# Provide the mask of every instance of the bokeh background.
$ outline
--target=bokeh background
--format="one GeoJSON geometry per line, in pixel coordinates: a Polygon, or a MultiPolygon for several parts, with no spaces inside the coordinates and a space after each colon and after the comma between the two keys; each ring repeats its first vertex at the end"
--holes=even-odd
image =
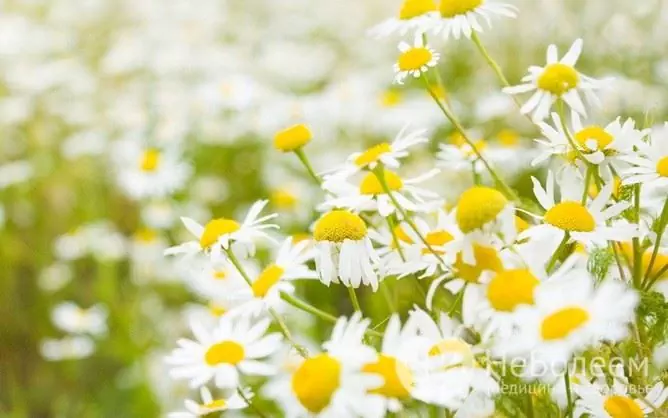
{"type": "MultiPolygon", "coordinates": [[[[308,151],[318,171],[340,164],[350,151],[394,136],[405,124],[430,130],[435,143],[449,141],[451,130],[420,85],[392,86],[397,38],[371,39],[367,29],[398,13],[400,0],[0,0],[0,417],[157,417],[179,406],[188,389],[169,380],[163,360],[192,315],[200,315],[208,302],[175,261],[163,258],[162,250],[187,238],[178,218],[186,215],[204,223],[213,216],[241,214],[255,199],[268,198],[286,234],[306,234],[320,196],[292,155],[281,155],[271,145],[274,132],[294,123],[308,123],[316,136],[308,151]],[[166,191],[138,187],[142,173],[156,169],[137,150],[165,150],[172,158],[165,182],[175,185],[166,191]],[[76,311],[65,316],[65,326],[56,318],[68,301],[85,310],[93,306],[102,322],[97,332],[80,332],[76,311]]],[[[518,20],[499,20],[481,38],[511,80],[516,83],[531,63],[542,65],[547,44],[556,43],[563,51],[579,36],[586,42],[579,69],[590,76],[615,78],[614,89],[603,94],[602,123],[618,116],[634,116],[642,126],[665,119],[668,100],[668,0],[507,0],[520,8],[518,20]]],[[[447,41],[432,39],[442,56],[439,68],[445,84],[445,94],[464,123],[480,138],[514,149],[514,157],[500,166],[521,191],[526,185],[530,140],[538,134],[501,92],[493,74],[469,41],[447,41]]],[[[300,290],[308,300],[328,311],[345,313],[349,306],[338,290],[305,287],[300,290]]],[[[452,197],[469,184],[470,173],[454,169],[433,180],[432,189],[452,197]]],[[[314,335],[320,333],[306,317],[290,325],[314,335]]],[[[426,152],[411,157],[415,170],[434,161],[426,152]]],[[[414,290],[410,286],[401,293],[400,302],[409,307],[414,290]]],[[[361,295],[369,306],[375,300],[361,295]]]]}

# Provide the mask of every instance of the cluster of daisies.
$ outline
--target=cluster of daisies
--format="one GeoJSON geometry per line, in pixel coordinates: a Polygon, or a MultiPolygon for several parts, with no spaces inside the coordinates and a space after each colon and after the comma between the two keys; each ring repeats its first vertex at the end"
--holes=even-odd
{"type": "Polygon", "coordinates": [[[448,170],[452,150],[443,145],[434,164],[407,177],[410,156],[426,151],[434,133],[406,127],[392,139],[352,154],[335,166],[314,170],[306,152],[314,134],[302,123],[276,133],[273,146],[281,152],[295,154],[321,193],[308,234],[281,235],[277,214],[266,214],[267,200],[254,202],[243,219],[221,217],[202,222],[186,217],[181,220],[193,239],[165,251],[189,267],[192,287],[210,302],[208,314],[191,320],[192,339],[181,339],[167,359],[173,378],[187,381],[200,398],[185,401],[185,411],[172,413],[174,417],[197,417],[220,411],[245,409],[252,416],[274,416],[276,410],[289,417],[380,417],[411,412],[462,417],[517,416],[639,417],[663,413],[668,391],[661,379],[659,360],[639,372],[611,361],[642,362],[663,349],[664,341],[647,339],[651,331],[641,313],[641,296],[653,292],[668,294],[668,241],[664,236],[668,221],[668,125],[642,128],[630,119],[600,124],[588,118],[587,108],[598,103],[596,92],[608,83],[581,74],[574,68],[584,44],[578,39],[560,60],[555,46],[548,47],[545,67],[532,66],[520,85],[503,87],[511,95],[534,92],[517,110],[530,116],[539,135],[532,164],[547,168],[544,176],[533,177],[531,194],[522,198],[507,184],[444,99],[432,89],[439,55],[426,43],[431,34],[471,38],[493,65],[477,34],[493,16],[515,17],[515,7],[486,0],[405,0],[399,15],[372,30],[377,36],[395,33],[415,35],[413,43],[401,43],[395,81],[401,83],[409,76],[420,79],[466,148],[474,183],[455,199],[445,199],[440,174],[448,170]],[[345,286],[351,305],[346,315],[337,316],[308,302],[297,289],[299,281],[313,281],[323,294],[345,286]],[[397,284],[408,281],[419,302],[407,309],[397,309],[397,284]],[[388,317],[373,322],[359,296],[387,305],[388,317]],[[302,327],[330,323],[332,331],[323,343],[302,327]],[[528,390],[538,384],[544,389],[539,396],[528,390]]]}

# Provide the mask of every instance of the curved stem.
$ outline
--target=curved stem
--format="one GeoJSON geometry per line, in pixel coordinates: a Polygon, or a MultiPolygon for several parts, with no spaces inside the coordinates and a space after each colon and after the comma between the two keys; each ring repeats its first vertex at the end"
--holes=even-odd
{"type": "Polygon", "coordinates": [[[656,240],[650,260],[647,268],[645,272],[645,280],[648,280],[652,272],[655,263],[658,256],[658,253],[662,238],[668,223],[668,198],[666,198],[661,214],[659,218],[658,229],[656,240]]]}
{"type": "Polygon", "coordinates": [[[316,173],[307,157],[302,148],[297,148],[294,152],[304,166],[309,175],[315,180],[318,185],[322,185],[322,180],[320,176],[316,174],[316,173]]]}
{"type": "Polygon", "coordinates": [[[565,232],[562,240],[549,261],[546,270],[548,274],[551,273],[555,266],[558,259],[569,240],[570,236],[569,232],[565,232]]]}
{"type": "Polygon", "coordinates": [[[237,392],[240,396],[245,402],[248,406],[258,417],[262,418],[266,418],[266,415],[254,404],[251,401],[244,393],[241,387],[237,388],[237,392]]]}
{"type": "Polygon", "coordinates": [[[357,312],[361,312],[361,309],[355,290],[352,286],[346,286],[353,307],[356,313],[357,312]]]}

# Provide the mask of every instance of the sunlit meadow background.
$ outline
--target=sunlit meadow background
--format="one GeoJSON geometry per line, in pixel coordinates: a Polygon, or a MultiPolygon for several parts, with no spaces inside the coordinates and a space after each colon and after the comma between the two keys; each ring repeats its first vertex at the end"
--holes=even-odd
{"type": "MultiPolygon", "coordinates": [[[[204,223],[213,216],[241,214],[255,199],[269,198],[286,234],[306,234],[320,195],[292,156],[279,154],[271,145],[274,132],[294,123],[307,122],[316,136],[308,151],[317,170],[331,168],[353,150],[394,136],[405,123],[430,130],[434,143],[448,141],[451,130],[419,85],[391,86],[398,38],[372,39],[366,33],[371,26],[398,13],[399,0],[0,0],[0,417],[158,417],[180,404],[188,389],[169,380],[162,358],[184,332],[186,320],[207,302],[188,289],[187,275],[161,253],[166,247],[187,237],[178,219],[185,214],[204,223]],[[139,160],[124,158],[123,148],[133,143],[175,149],[192,170],[182,188],[162,198],[135,198],[120,177],[138,170],[139,160]],[[44,342],[70,337],[52,323],[52,309],[65,300],[86,308],[98,303],[108,311],[107,332],[92,337],[93,349],[50,352],[44,342]]],[[[521,9],[518,20],[500,20],[481,38],[514,84],[530,64],[542,64],[548,43],[565,48],[578,36],[586,42],[580,70],[595,77],[615,76],[615,90],[603,95],[602,117],[633,116],[643,125],[666,119],[668,93],[668,0],[523,0],[511,2],[521,9]]],[[[508,146],[529,145],[538,132],[519,114],[470,42],[433,40],[442,56],[440,68],[448,97],[462,120],[481,138],[508,146]]],[[[326,291],[314,284],[298,290],[310,301],[327,311],[345,313],[350,309],[339,287],[326,291]]],[[[439,176],[430,186],[444,196],[453,196],[468,185],[470,173],[452,171],[439,176]]],[[[518,147],[517,158],[502,164],[502,169],[527,196],[526,147],[518,147]]],[[[366,311],[381,318],[387,315],[369,294],[360,295],[366,311]]],[[[399,301],[406,308],[416,296],[414,287],[401,285],[399,301]]],[[[313,335],[324,332],[305,319],[290,326],[313,335]]],[[[413,156],[411,164],[417,169],[432,156],[426,153],[413,156]]]]}

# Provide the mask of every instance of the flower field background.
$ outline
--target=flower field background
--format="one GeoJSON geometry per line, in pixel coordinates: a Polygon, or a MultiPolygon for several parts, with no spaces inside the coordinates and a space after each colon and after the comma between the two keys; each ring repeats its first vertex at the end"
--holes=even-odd
{"type": "MultiPolygon", "coordinates": [[[[184,409],[184,399],[202,401],[201,415],[225,410],[201,398],[195,375],[173,376],[180,363],[176,340],[193,337],[192,323],[208,327],[245,303],[248,294],[222,283],[242,278],[232,264],[237,244],[245,249],[236,254],[254,281],[252,315],[271,321],[271,332],[284,334],[280,349],[266,351],[316,352],[332,333],[335,320],[360,310],[370,321],[368,344],[380,349],[383,331],[395,312],[403,322],[415,306],[436,318],[447,313],[479,333],[477,320],[467,324],[461,295],[483,279],[462,277],[464,247],[478,244],[458,217],[457,249],[435,239],[416,251],[417,264],[389,257],[405,244],[408,255],[424,229],[454,211],[464,192],[482,184],[505,194],[529,230],[550,224],[565,232],[555,239],[526,235],[542,244],[525,250],[526,258],[544,260],[543,267],[567,266],[583,247],[578,272],[600,280],[621,271],[633,293],[619,291],[607,309],[630,312],[630,320],[614,319],[640,336],[638,345],[615,336],[605,337],[604,353],[653,362],[642,383],[665,400],[661,371],[668,357],[665,351],[668,285],[665,199],[668,192],[668,129],[661,126],[668,118],[668,3],[663,0],[508,0],[517,18],[492,14],[491,27],[479,16],[484,31],[447,37],[421,20],[411,27],[379,26],[422,1],[374,0],[0,0],[0,417],[153,417],[184,409]],[[547,46],[555,44],[562,58],[579,39],[584,40],[576,70],[595,79],[600,106],[586,105],[586,117],[568,117],[568,127],[578,134],[594,123],[605,126],[621,117],[616,137],[630,137],[631,148],[603,150],[599,132],[560,145],[546,134],[545,124],[561,129],[551,115],[561,106],[562,118],[578,111],[563,95],[542,117],[523,107],[533,93],[510,95],[498,76],[506,77],[509,86],[521,85],[530,65],[545,65],[547,46]],[[570,183],[566,172],[578,172],[574,194],[592,202],[610,186],[609,208],[628,201],[628,206],[595,222],[610,235],[576,238],[583,230],[550,219],[554,188],[566,197],[570,183]],[[379,255],[372,274],[364,274],[366,244],[359,239],[344,264],[340,228],[316,223],[339,209],[362,220],[361,228],[346,222],[347,242],[359,231],[379,255]],[[641,166],[637,159],[615,160],[619,154],[639,158],[637,145],[648,137],[652,128],[651,175],[628,185],[625,180],[646,170],[618,176],[607,165],[623,171],[641,166]],[[401,178],[384,170],[383,147],[364,155],[370,160],[361,165],[359,152],[403,141],[408,144],[401,158],[401,178]],[[397,45],[403,41],[409,49],[429,45],[434,61],[411,74],[397,45]],[[347,162],[372,177],[351,195],[338,175],[347,162]],[[259,291],[255,276],[273,281],[265,267],[280,267],[281,295],[267,296],[280,277],[259,291]],[[333,321],[289,305],[282,293],[333,317],[333,321]],[[321,255],[296,262],[307,246],[337,253],[333,261],[321,255]],[[237,219],[235,226],[219,226],[210,243],[205,240],[210,220],[237,219]],[[286,237],[293,269],[273,260],[286,237]],[[460,276],[439,279],[438,263],[456,266],[460,276]],[[197,254],[176,254],[172,247],[194,241],[197,254]],[[241,222],[265,201],[256,226],[241,222]],[[387,200],[385,187],[402,192],[406,203],[387,200]],[[467,136],[444,114],[435,101],[457,116],[467,136]],[[216,258],[224,267],[191,263],[192,258],[216,258]],[[356,287],[354,270],[346,281],[345,263],[362,271],[356,287]],[[389,233],[389,227],[403,227],[406,237],[389,233]],[[412,230],[405,212],[419,218],[412,230]],[[621,126],[630,117],[635,127],[621,126]],[[454,289],[449,280],[465,283],[454,289]],[[281,227],[262,229],[267,222],[281,227]]],[[[387,416],[485,416],[573,416],[574,411],[612,417],[668,416],[660,404],[638,415],[615,415],[609,407],[595,408],[574,393],[535,395],[526,409],[524,397],[497,395],[491,404],[473,407],[458,397],[445,406],[420,391],[382,404],[383,415],[349,409],[345,415],[311,393],[306,402],[293,379],[292,387],[305,409],[317,416],[387,416]]],[[[280,381],[256,370],[231,387],[212,383],[207,387],[227,399],[226,416],[300,416],[281,392],[280,381]]],[[[488,2],[443,0],[457,7],[475,7],[488,2]]],[[[252,333],[241,325],[231,334],[252,333]]],[[[586,351],[569,345],[569,355],[586,351]]],[[[499,221],[501,209],[485,221],[499,221]]],[[[471,206],[471,214],[490,203],[471,206]]]]}

